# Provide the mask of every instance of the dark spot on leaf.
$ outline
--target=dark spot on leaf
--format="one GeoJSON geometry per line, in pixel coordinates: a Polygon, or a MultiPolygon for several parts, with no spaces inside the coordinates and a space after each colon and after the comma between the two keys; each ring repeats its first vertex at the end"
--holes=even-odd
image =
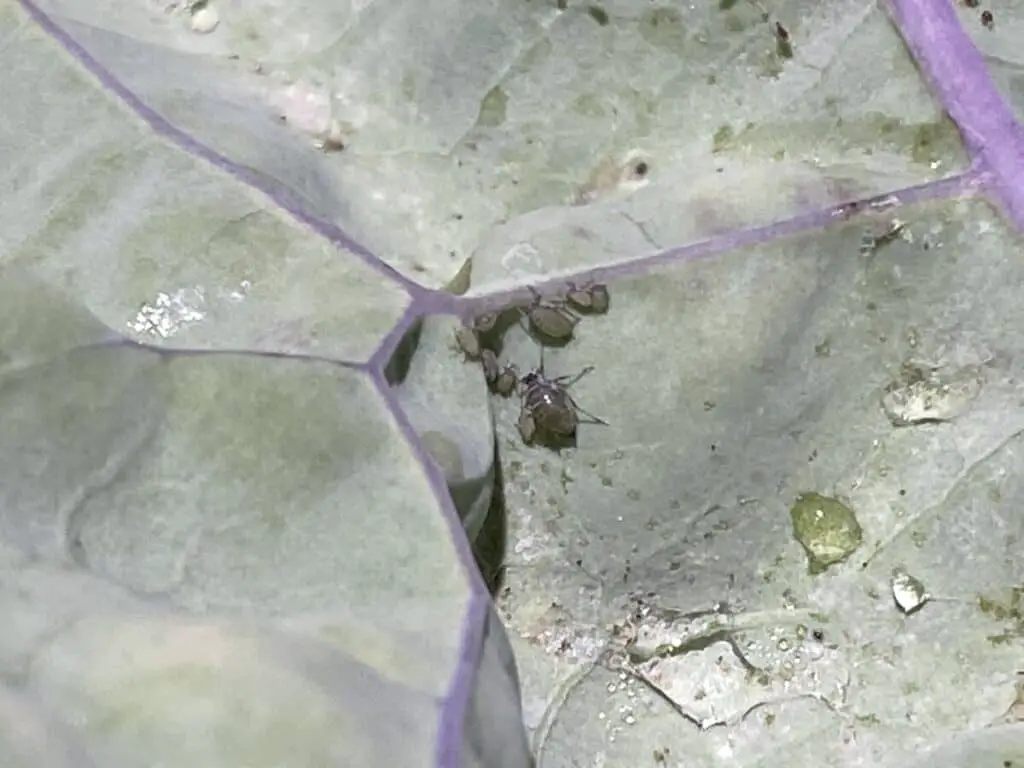
{"type": "Polygon", "coordinates": [[[606,26],[609,22],[609,17],[606,11],[595,5],[590,5],[587,10],[592,19],[601,26],[606,26]]]}

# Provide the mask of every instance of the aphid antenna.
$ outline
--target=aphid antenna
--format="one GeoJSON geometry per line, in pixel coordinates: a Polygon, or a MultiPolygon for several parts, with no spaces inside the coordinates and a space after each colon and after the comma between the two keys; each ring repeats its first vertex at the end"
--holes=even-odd
{"type": "Polygon", "coordinates": [[[545,376],[544,347],[542,343],[539,346],[539,371],[542,377],[545,376]]]}
{"type": "Polygon", "coordinates": [[[528,326],[529,325],[524,324],[524,317],[526,316],[527,310],[521,307],[520,306],[519,311],[518,323],[520,327],[526,334],[531,340],[535,340],[528,326]]]}
{"type": "Polygon", "coordinates": [[[554,382],[567,390],[584,377],[595,370],[595,366],[591,365],[585,367],[578,373],[574,375],[565,375],[554,378],[554,382]]]}

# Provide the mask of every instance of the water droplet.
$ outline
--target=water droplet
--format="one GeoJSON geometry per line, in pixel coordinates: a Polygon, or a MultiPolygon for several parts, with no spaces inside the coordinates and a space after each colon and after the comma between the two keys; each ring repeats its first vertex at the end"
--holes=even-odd
{"type": "Polygon", "coordinates": [[[930,598],[922,582],[911,575],[902,567],[893,568],[891,579],[891,588],[894,599],[898,607],[904,614],[909,615],[921,608],[930,598]]]}
{"type": "Polygon", "coordinates": [[[190,22],[191,29],[198,34],[207,34],[213,31],[219,24],[219,16],[214,8],[207,5],[197,10],[192,14],[190,22]]]}

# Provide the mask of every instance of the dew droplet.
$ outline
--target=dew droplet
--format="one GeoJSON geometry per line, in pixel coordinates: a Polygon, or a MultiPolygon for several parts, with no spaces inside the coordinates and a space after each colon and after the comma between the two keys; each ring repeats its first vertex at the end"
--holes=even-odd
{"type": "Polygon", "coordinates": [[[902,567],[893,568],[891,576],[891,590],[897,606],[904,614],[909,615],[921,608],[930,598],[922,582],[911,575],[902,567]]]}
{"type": "Polygon", "coordinates": [[[219,16],[216,10],[212,6],[206,5],[196,10],[191,16],[190,26],[192,30],[198,34],[207,34],[213,31],[219,24],[219,16]]]}

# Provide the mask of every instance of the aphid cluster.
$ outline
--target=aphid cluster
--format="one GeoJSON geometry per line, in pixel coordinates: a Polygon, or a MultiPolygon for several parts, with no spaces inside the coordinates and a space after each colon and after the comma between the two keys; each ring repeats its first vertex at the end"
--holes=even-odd
{"type": "Polygon", "coordinates": [[[532,288],[533,302],[523,309],[528,320],[531,333],[542,343],[558,345],[566,343],[571,339],[582,314],[602,314],[608,311],[610,300],[606,285],[588,283],[578,287],[571,284],[563,296],[555,298],[545,298],[532,288]]]}
{"type": "Polygon", "coordinates": [[[518,393],[522,407],[517,428],[525,444],[541,443],[557,448],[574,439],[582,417],[593,423],[607,423],[583,410],[569,394],[570,387],[594,369],[591,365],[577,374],[548,378],[544,372],[543,346],[560,346],[570,342],[583,315],[606,313],[611,305],[607,286],[590,282],[580,285],[571,284],[558,296],[544,296],[531,288],[532,299],[527,304],[514,304],[506,309],[465,318],[455,332],[456,342],[468,361],[480,362],[490,391],[503,397],[518,393]],[[499,361],[502,337],[507,329],[518,322],[541,345],[540,366],[521,376],[515,364],[504,364],[499,361]]]}
{"type": "MultiPolygon", "coordinates": [[[[991,11],[986,9],[981,12],[980,17],[982,25],[988,29],[992,29],[994,25],[994,17],[991,11]]],[[[980,0],[963,0],[964,5],[969,8],[974,9],[978,8],[980,4],[980,0]]]]}

